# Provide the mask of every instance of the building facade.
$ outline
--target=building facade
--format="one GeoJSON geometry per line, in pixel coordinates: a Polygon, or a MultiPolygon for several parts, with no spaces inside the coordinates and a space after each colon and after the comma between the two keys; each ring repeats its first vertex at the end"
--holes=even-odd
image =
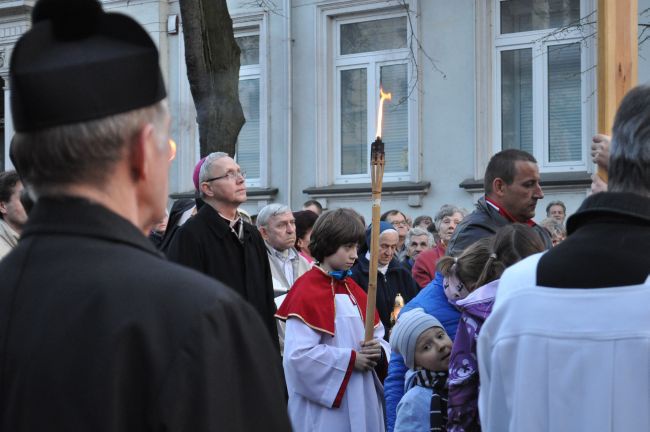
{"type": "MultiPolygon", "coordinates": [[[[470,209],[482,192],[482,174],[492,154],[506,148],[520,148],[533,154],[539,162],[545,198],[538,206],[537,220],[543,220],[545,204],[557,198],[565,202],[571,214],[588,194],[592,169],[589,152],[591,137],[596,131],[596,73],[597,55],[596,0],[249,0],[228,0],[235,36],[242,51],[239,93],[247,121],[240,133],[236,158],[246,172],[250,199],[243,208],[253,214],[270,202],[288,203],[297,210],[306,199],[317,199],[327,208],[353,207],[369,219],[371,206],[369,164],[370,144],[375,138],[380,85],[393,96],[385,107],[382,136],[387,149],[382,209],[400,208],[412,217],[435,213],[442,204],[451,203],[470,209]]],[[[104,0],[104,9],[131,15],[146,27],[159,47],[172,111],[172,135],[179,147],[169,175],[172,197],[192,191],[192,169],[199,158],[198,129],[184,61],[183,27],[177,0],[104,0]]],[[[9,168],[8,149],[13,131],[9,109],[8,61],[15,41],[28,27],[33,0],[0,0],[0,75],[4,89],[4,165],[9,168]]],[[[650,50],[643,42],[639,48],[639,83],[650,79],[650,50]]],[[[650,22],[650,0],[639,0],[639,23],[650,22]]]]}

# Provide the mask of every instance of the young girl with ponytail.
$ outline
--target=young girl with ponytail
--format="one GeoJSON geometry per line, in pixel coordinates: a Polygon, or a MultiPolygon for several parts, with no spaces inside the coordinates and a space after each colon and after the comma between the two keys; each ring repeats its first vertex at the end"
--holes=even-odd
{"type": "Polygon", "coordinates": [[[461,317],[453,345],[449,368],[448,432],[481,431],[478,409],[479,378],[476,351],[476,341],[482,325],[491,312],[499,280],[505,269],[528,256],[545,250],[544,244],[534,230],[524,224],[511,224],[501,228],[490,240],[488,258],[484,262],[481,272],[472,287],[478,287],[465,298],[456,302],[457,307],[461,310],[461,317]]]}

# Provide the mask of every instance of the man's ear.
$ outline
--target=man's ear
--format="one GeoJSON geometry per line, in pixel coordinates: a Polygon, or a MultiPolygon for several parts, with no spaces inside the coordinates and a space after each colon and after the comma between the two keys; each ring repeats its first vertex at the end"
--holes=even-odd
{"type": "Polygon", "coordinates": [[[204,196],[212,197],[215,195],[214,194],[207,183],[200,183],[199,186],[200,190],[204,196]]]}
{"type": "Polygon", "coordinates": [[[259,226],[258,229],[261,235],[264,240],[268,240],[268,233],[265,227],[263,226],[259,226]]]}
{"type": "Polygon", "coordinates": [[[495,195],[499,196],[503,196],[505,193],[505,187],[507,186],[506,182],[502,179],[497,177],[493,180],[492,185],[492,190],[495,195]]]}
{"type": "Polygon", "coordinates": [[[8,213],[7,206],[5,202],[4,201],[0,201],[0,214],[4,214],[3,215],[8,213]]]}
{"type": "Polygon", "coordinates": [[[147,178],[153,162],[153,153],[157,144],[155,130],[152,124],[148,123],[142,126],[136,135],[132,138],[130,145],[129,162],[132,179],[138,181],[147,178]]]}

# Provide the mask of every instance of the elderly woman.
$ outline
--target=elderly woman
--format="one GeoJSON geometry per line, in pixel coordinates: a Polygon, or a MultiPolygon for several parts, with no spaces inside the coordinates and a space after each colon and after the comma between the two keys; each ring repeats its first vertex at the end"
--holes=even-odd
{"type": "Polygon", "coordinates": [[[437,235],[436,245],[432,248],[419,254],[412,268],[412,275],[420,288],[424,288],[435,278],[436,266],[438,260],[445,255],[447,245],[453,234],[457,226],[467,214],[467,210],[451,205],[443,205],[435,216],[433,225],[437,235]]]}

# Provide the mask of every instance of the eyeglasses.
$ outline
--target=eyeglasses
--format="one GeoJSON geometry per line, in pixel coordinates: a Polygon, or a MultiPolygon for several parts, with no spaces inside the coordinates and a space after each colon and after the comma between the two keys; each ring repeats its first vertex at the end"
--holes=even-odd
{"type": "Polygon", "coordinates": [[[395,227],[405,227],[407,226],[407,222],[403,221],[397,221],[399,222],[394,222],[391,224],[395,227]]]}
{"type": "Polygon", "coordinates": [[[232,181],[233,180],[237,180],[240,176],[242,179],[246,179],[246,172],[244,171],[236,171],[238,172],[229,171],[224,175],[216,177],[215,177],[205,180],[205,182],[211,182],[217,180],[223,179],[225,178],[232,181]]]}

